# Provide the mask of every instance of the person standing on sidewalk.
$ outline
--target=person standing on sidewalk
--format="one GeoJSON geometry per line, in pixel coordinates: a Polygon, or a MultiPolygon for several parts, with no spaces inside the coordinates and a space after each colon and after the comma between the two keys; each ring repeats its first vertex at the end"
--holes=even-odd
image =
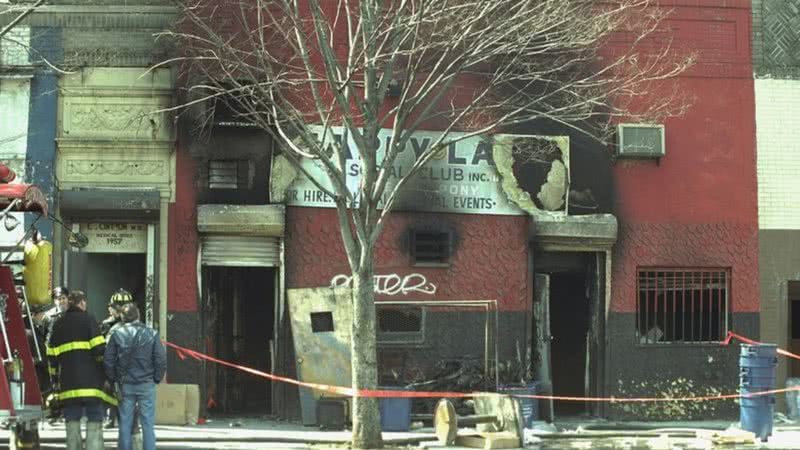
{"type": "Polygon", "coordinates": [[[123,306],[122,317],[124,324],[112,333],[105,351],[104,364],[107,377],[112,381],[120,385],[121,397],[119,408],[119,422],[118,449],[123,450],[132,450],[132,434],[134,410],[138,407],[139,422],[142,429],[144,450],[156,450],[154,425],[155,415],[155,385],[160,382],[166,371],[166,351],[156,331],[140,322],[139,310],[135,304],[130,303],[123,306]]]}
{"type": "Polygon", "coordinates": [[[83,450],[81,434],[81,418],[87,417],[86,450],[100,450],[104,448],[102,431],[103,411],[103,401],[116,405],[116,400],[103,390],[105,381],[102,362],[106,343],[100,332],[96,319],[86,311],[87,299],[84,292],[77,290],[70,293],[67,300],[68,305],[66,310],[53,326],[47,345],[47,353],[57,399],[62,402],[66,427],[67,450],[83,450]]]}
{"type": "MultiPolygon", "coordinates": [[[[108,305],[109,316],[100,323],[100,329],[107,343],[112,333],[117,329],[123,325],[122,314],[122,310],[125,305],[133,302],[133,296],[126,290],[121,288],[110,297],[108,305]]],[[[108,406],[105,424],[105,428],[112,428],[116,426],[118,415],[117,407],[112,406],[108,406]]],[[[119,392],[119,386],[113,386],[115,392],[119,392]]]]}

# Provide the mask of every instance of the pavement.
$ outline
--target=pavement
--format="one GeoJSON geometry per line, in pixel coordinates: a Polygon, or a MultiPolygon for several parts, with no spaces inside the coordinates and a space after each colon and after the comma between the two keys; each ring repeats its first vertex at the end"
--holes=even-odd
{"type": "MultiPolygon", "coordinates": [[[[768,450],[800,450],[800,423],[776,423],[769,441],[750,444],[715,444],[710,437],[711,433],[726,429],[735,424],[728,422],[671,422],[667,423],[639,422],[613,423],[602,421],[557,422],[557,428],[541,422],[534,430],[526,430],[527,449],[550,450],[618,449],[631,450],[708,450],[712,449],[741,450],[759,449],[768,450]]],[[[348,449],[350,431],[325,431],[292,423],[261,418],[230,418],[212,420],[203,425],[187,426],[157,426],[158,448],[166,450],[193,449],[262,449],[293,450],[348,449]]],[[[436,441],[431,428],[418,428],[408,432],[383,432],[386,449],[466,449],[466,447],[444,447],[436,441]]],[[[64,424],[50,425],[43,423],[40,430],[42,449],[64,449],[64,424]]],[[[104,431],[107,448],[116,448],[116,429],[104,431]]],[[[9,432],[4,430],[0,434],[0,449],[7,448],[9,432]]],[[[463,429],[458,434],[469,434],[475,430],[463,429]]]]}

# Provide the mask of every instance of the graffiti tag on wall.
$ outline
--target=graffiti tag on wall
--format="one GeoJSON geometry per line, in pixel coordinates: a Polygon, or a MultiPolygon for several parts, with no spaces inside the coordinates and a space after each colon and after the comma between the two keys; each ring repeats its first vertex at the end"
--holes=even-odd
{"type": "MultiPolygon", "coordinates": [[[[424,275],[417,273],[413,273],[403,276],[396,274],[374,275],[374,288],[375,294],[392,296],[399,295],[406,295],[409,293],[419,293],[429,295],[435,294],[437,289],[436,285],[428,281],[424,275]]],[[[352,276],[344,274],[339,274],[332,278],[330,284],[331,288],[352,286],[352,276]]]]}

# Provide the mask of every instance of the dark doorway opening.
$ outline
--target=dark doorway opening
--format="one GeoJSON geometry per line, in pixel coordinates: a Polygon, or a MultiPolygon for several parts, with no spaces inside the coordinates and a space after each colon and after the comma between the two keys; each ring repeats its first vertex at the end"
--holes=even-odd
{"type": "MultiPolygon", "coordinates": [[[[271,342],[273,338],[275,302],[275,269],[267,267],[227,267],[207,266],[203,268],[204,310],[204,333],[207,349],[222,359],[266,372],[272,372],[271,342]]],[[[219,365],[208,365],[206,369],[206,401],[210,414],[245,414],[262,415],[271,413],[272,387],[269,380],[219,365]]]]}
{"type": "MultiPolygon", "coordinates": [[[[568,273],[552,273],[550,283],[550,329],[552,337],[551,346],[552,379],[554,394],[562,396],[585,396],[587,391],[586,380],[587,360],[587,339],[590,323],[590,300],[587,295],[586,277],[584,273],[568,273]]],[[[556,415],[577,415],[586,412],[586,402],[570,401],[556,401],[553,406],[556,415]]]]}
{"type": "MultiPolygon", "coordinates": [[[[789,312],[788,318],[789,340],[789,351],[796,354],[800,352],[800,281],[788,281],[788,302],[789,312]]],[[[788,377],[800,377],[800,360],[795,359],[791,359],[789,363],[788,377]]]]}
{"type": "Polygon", "coordinates": [[[68,288],[85,290],[89,298],[87,309],[99,322],[109,316],[108,303],[113,293],[120,289],[125,289],[131,293],[139,309],[143,323],[147,318],[146,291],[147,278],[146,271],[146,255],[142,253],[75,253],[70,253],[68,283],[68,288]]]}

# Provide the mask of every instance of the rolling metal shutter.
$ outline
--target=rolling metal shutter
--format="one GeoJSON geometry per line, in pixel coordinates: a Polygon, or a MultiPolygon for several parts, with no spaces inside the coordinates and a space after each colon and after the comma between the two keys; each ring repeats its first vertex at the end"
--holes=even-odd
{"type": "Polygon", "coordinates": [[[202,237],[202,253],[201,260],[203,265],[216,266],[251,267],[280,267],[280,239],[275,237],[249,236],[240,236],[209,234],[202,237]]]}

